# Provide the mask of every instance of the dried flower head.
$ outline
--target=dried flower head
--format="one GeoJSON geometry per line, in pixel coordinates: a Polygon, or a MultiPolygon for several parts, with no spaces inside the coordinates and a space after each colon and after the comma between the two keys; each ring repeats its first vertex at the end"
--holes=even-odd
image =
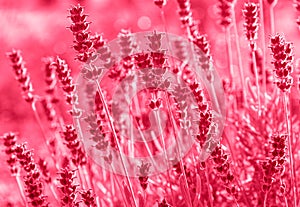
{"type": "Polygon", "coordinates": [[[118,42],[121,48],[121,52],[124,57],[128,57],[128,56],[133,54],[135,48],[137,47],[132,36],[132,34],[130,30],[127,30],[123,29],[118,33],[119,42],[118,42]]]}
{"type": "Polygon", "coordinates": [[[72,161],[75,166],[85,165],[87,160],[84,149],[81,142],[78,138],[78,136],[76,130],[73,125],[66,125],[63,132],[62,131],[62,135],[66,143],[65,143],[71,152],[72,156],[72,161]]]}
{"type": "Polygon", "coordinates": [[[235,198],[237,198],[238,197],[239,189],[234,183],[234,180],[235,178],[230,167],[231,164],[229,160],[229,154],[225,152],[225,150],[223,148],[224,146],[220,144],[219,144],[212,153],[211,156],[213,161],[215,165],[215,167],[214,167],[217,172],[217,174],[224,186],[227,192],[235,198]]]}
{"type": "Polygon", "coordinates": [[[154,4],[158,6],[160,8],[161,8],[167,4],[167,0],[154,0],[154,4]]]}
{"type": "Polygon", "coordinates": [[[39,168],[41,171],[43,176],[43,180],[47,183],[50,183],[52,179],[51,178],[50,172],[48,166],[48,162],[47,164],[46,160],[40,158],[38,164],[39,168]]]}
{"type": "Polygon", "coordinates": [[[281,175],[282,175],[285,169],[286,158],[287,154],[286,149],[287,151],[287,145],[288,135],[283,134],[279,135],[275,134],[271,136],[271,140],[272,148],[271,155],[267,160],[262,163],[263,173],[264,171],[263,182],[263,191],[269,191],[271,188],[273,183],[277,180],[277,181],[281,179],[281,175]]]}
{"type": "Polygon", "coordinates": [[[59,175],[60,176],[58,179],[60,185],[59,188],[61,191],[63,195],[62,199],[61,200],[61,204],[62,206],[71,207],[79,207],[79,203],[80,202],[76,201],[78,192],[77,187],[78,189],[78,186],[75,182],[76,175],[74,170],[70,170],[69,168],[64,168],[60,170],[59,175]]]}
{"type": "Polygon", "coordinates": [[[96,201],[96,196],[90,188],[89,190],[85,190],[81,192],[80,192],[82,199],[82,200],[87,207],[95,207],[97,206],[96,201]]]}
{"type": "Polygon", "coordinates": [[[52,67],[52,63],[54,62],[54,58],[52,57],[46,57],[48,58],[43,58],[43,61],[45,65],[44,71],[45,69],[45,81],[47,85],[46,93],[52,96],[53,96],[56,89],[56,86],[57,82],[55,72],[55,68],[52,67]]]}
{"type": "Polygon", "coordinates": [[[158,203],[158,207],[172,207],[172,205],[168,204],[168,203],[165,198],[160,202],[158,203]]]}
{"type": "Polygon", "coordinates": [[[24,144],[20,145],[18,144],[15,149],[15,153],[18,160],[23,170],[24,169],[26,173],[24,180],[26,192],[27,197],[30,199],[30,203],[34,206],[44,207],[48,207],[49,203],[47,202],[46,197],[43,193],[44,188],[41,177],[41,173],[37,165],[34,160],[32,151],[28,150],[26,145],[24,144]]]}
{"type": "Polygon", "coordinates": [[[278,0],[266,0],[268,4],[272,5],[270,6],[275,6],[277,4],[278,0]]]}
{"type": "Polygon", "coordinates": [[[86,62],[91,56],[93,52],[93,42],[90,37],[90,35],[88,31],[90,23],[86,21],[87,15],[83,13],[84,10],[82,6],[78,5],[72,7],[69,12],[70,12],[70,16],[69,16],[72,21],[70,28],[75,38],[73,47],[77,52],[77,58],[79,61],[86,62]]]}
{"type": "Polygon", "coordinates": [[[17,159],[15,153],[15,149],[16,145],[17,137],[15,133],[9,132],[11,133],[7,133],[2,136],[1,135],[1,139],[3,139],[5,148],[5,153],[8,157],[7,162],[10,167],[10,170],[13,175],[15,175],[18,171],[17,163],[17,159]]]}
{"type": "Polygon", "coordinates": [[[245,30],[246,36],[251,45],[251,47],[254,47],[254,41],[257,40],[258,35],[259,23],[258,24],[259,18],[259,5],[255,3],[245,3],[243,13],[245,20],[244,26],[245,30]]]}
{"type": "Polygon", "coordinates": [[[293,84],[293,79],[291,75],[293,71],[293,63],[294,59],[293,48],[292,43],[288,42],[286,42],[284,37],[281,35],[277,34],[271,37],[271,41],[270,48],[272,53],[273,59],[274,70],[275,82],[277,86],[281,91],[285,92],[289,90],[293,84]]]}
{"type": "Polygon", "coordinates": [[[300,29],[300,15],[299,17],[300,13],[300,1],[298,0],[294,0],[294,6],[297,11],[298,15],[298,17],[296,21],[297,24],[299,29],[300,29]]]}
{"type": "Polygon", "coordinates": [[[77,103],[77,97],[75,94],[75,86],[73,82],[73,79],[71,75],[71,71],[68,65],[65,60],[61,59],[58,56],[56,60],[56,61],[51,64],[52,66],[55,70],[57,74],[57,77],[60,82],[62,86],[62,88],[66,96],[66,102],[71,105],[75,103],[77,103]]]}
{"type": "Polygon", "coordinates": [[[12,64],[12,67],[15,73],[15,76],[22,90],[24,100],[28,102],[33,102],[34,100],[33,93],[33,89],[32,85],[31,80],[26,67],[25,66],[25,62],[24,62],[20,51],[16,50],[11,50],[13,51],[7,54],[7,55],[10,60],[12,64]]]}
{"type": "Polygon", "coordinates": [[[190,0],[177,0],[178,5],[179,7],[179,11],[178,11],[180,18],[182,24],[185,25],[190,25],[192,22],[192,16],[191,5],[190,0]]]}

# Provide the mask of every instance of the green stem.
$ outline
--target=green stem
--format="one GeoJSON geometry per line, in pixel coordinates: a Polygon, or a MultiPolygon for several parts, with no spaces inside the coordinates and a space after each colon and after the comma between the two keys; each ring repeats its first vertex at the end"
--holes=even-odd
{"type": "Polygon", "coordinates": [[[269,9],[270,13],[270,28],[272,36],[274,33],[275,35],[275,24],[274,13],[274,9],[275,5],[271,5],[269,9]]]}
{"type": "Polygon", "coordinates": [[[28,207],[28,204],[27,199],[24,192],[25,192],[23,188],[22,182],[20,177],[20,173],[18,172],[15,176],[19,191],[22,199],[25,206],[28,207]]]}
{"type": "Polygon", "coordinates": [[[256,90],[257,96],[257,100],[258,104],[257,109],[258,116],[261,116],[261,106],[260,93],[260,89],[259,78],[257,66],[256,57],[255,51],[253,48],[252,53],[252,61],[254,69],[255,77],[256,90]]]}
{"type": "Polygon", "coordinates": [[[178,134],[180,137],[180,133],[175,133],[179,131],[178,130],[176,126],[176,122],[172,112],[171,111],[170,103],[168,94],[165,94],[165,97],[167,102],[168,114],[169,114],[171,118],[171,122],[174,135],[176,143],[176,147],[177,153],[179,156],[179,162],[181,170],[183,174],[183,176],[185,183],[184,183],[187,190],[188,195],[188,201],[190,206],[193,206],[191,196],[189,190],[189,186],[188,184],[186,175],[182,159],[180,158],[182,150],[181,150],[177,137],[178,134]]]}
{"type": "Polygon", "coordinates": [[[116,131],[114,126],[113,123],[111,115],[110,115],[108,107],[104,98],[104,96],[99,82],[96,79],[95,83],[96,81],[97,86],[101,101],[103,103],[104,109],[108,119],[109,125],[111,129],[116,142],[116,144],[119,154],[121,160],[122,166],[124,169],[125,174],[129,187],[133,201],[136,207],[138,207],[138,206],[134,193],[131,181],[130,180],[128,173],[123,156],[121,152],[121,148],[116,131]]]}
{"type": "MultiPolygon", "coordinates": [[[[125,194],[124,196],[124,191],[117,177],[116,175],[115,177],[115,171],[113,166],[112,165],[110,166],[111,168],[110,178],[111,177],[113,181],[113,184],[116,184],[119,188],[124,201],[127,201],[126,196],[125,194]]],[[[128,205],[128,202],[124,202],[126,207],[129,207],[127,206],[131,204],[130,202],[128,205]]],[[[113,196],[115,195],[113,194],[112,194],[113,196]]]]}
{"type": "Polygon", "coordinates": [[[235,13],[233,10],[233,16],[232,14],[233,22],[233,27],[234,31],[235,41],[237,52],[238,60],[239,70],[239,74],[241,82],[243,93],[243,97],[245,105],[246,108],[247,106],[247,92],[245,83],[245,79],[243,65],[241,50],[239,36],[237,26],[235,13]]]}
{"type": "MultiPolygon", "coordinates": [[[[169,161],[166,151],[166,147],[163,134],[163,129],[162,131],[161,124],[159,114],[159,112],[158,111],[154,111],[154,113],[156,118],[157,124],[158,122],[159,129],[161,136],[160,136],[162,144],[165,161],[168,166],[169,166],[169,161]]],[[[174,195],[172,187],[171,178],[169,170],[167,170],[167,175],[169,182],[169,186],[172,196],[172,198],[173,205],[175,205],[175,201],[173,199],[174,199],[174,195]]]]}
{"type": "Polygon", "coordinates": [[[226,28],[225,29],[225,33],[226,45],[228,56],[228,63],[230,78],[230,82],[233,82],[234,78],[233,63],[232,48],[231,41],[231,37],[230,28],[228,27],[226,28]]]}
{"type": "Polygon", "coordinates": [[[292,147],[293,142],[292,137],[292,130],[290,124],[290,115],[288,107],[289,103],[288,95],[286,91],[283,95],[283,100],[284,108],[286,123],[288,138],[288,145],[289,157],[290,165],[291,181],[290,179],[292,189],[293,199],[293,206],[296,207],[297,205],[297,181],[295,176],[295,172],[294,157],[292,147]]]}
{"type": "Polygon", "coordinates": [[[57,194],[56,195],[54,184],[53,183],[49,183],[49,187],[51,192],[58,204],[60,203],[60,201],[57,194]]]}
{"type": "Polygon", "coordinates": [[[262,60],[263,58],[262,65],[262,79],[263,77],[262,82],[263,80],[262,84],[263,100],[263,104],[264,108],[263,113],[265,113],[266,109],[267,98],[266,95],[267,91],[267,87],[266,82],[267,82],[266,77],[266,69],[265,65],[266,61],[266,38],[265,33],[264,10],[264,5],[263,0],[259,0],[260,8],[261,6],[259,13],[260,11],[260,25],[262,37],[262,55],[263,53],[262,60]]]}
{"type": "Polygon", "coordinates": [[[83,189],[86,189],[87,188],[87,184],[84,174],[83,174],[81,166],[78,166],[78,176],[83,189]]]}
{"type": "Polygon", "coordinates": [[[263,207],[267,207],[267,203],[268,191],[267,191],[264,196],[264,200],[263,207]]]}
{"type": "Polygon", "coordinates": [[[206,181],[206,185],[208,192],[209,197],[208,195],[210,206],[213,207],[213,199],[211,190],[210,185],[209,177],[208,172],[208,168],[206,167],[205,173],[206,181]]]}
{"type": "Polygon", "coordinates": [[[36,106],[36,101],[33,101],[31,105],[31,107],[32,109],[37,123],[40,128],[41,131],[43,135],[43,138],[46,144],[46,146],[49,152],[57,170],[59,169],[59,166],[50,145],[47,139],[47,137],[46,132],[44,128],[40,117],[37,111],[36,106]]]}

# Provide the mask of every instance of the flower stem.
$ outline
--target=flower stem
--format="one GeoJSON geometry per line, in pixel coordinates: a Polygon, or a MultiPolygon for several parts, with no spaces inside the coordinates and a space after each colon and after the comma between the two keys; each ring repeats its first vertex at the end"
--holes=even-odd
{"type": "Polygon", "coordinates": [[[115,128],[113,124],[112,118],[109,112],[108,106],[107,105],[104,99],[104,96],[98,80],[94,81],[96,82],[97,86],[101,101],[103,103],[104,109],[108,119],[109,123],[111,129],[116,142],[116,144],[119,154],[121,160],[122,166],[124,169],[124,170],[129,187],[133,201],[136,207],[138,207],[138,205],[136,199],[134,195],[134,193],[131,181],[130,180],[127,169],[125,165],[124,159],[122,154],[121,151],[120,143],[119,142],[115,128]]]}
{"type": "Polygon", "coordinates": [[[268,192],[269,191],[265,192],[264,199],[263,207],[267,207],[267,200],[268,196],[268,192]]]}
{"type": "Polygon", "coordinates": [[[270,13],[270,30],[272,35],[275,34],[275,26],[274,13],[274,9],[275,5],[271,5],[269,9],[270,13]]]}
{"type": "Polygon", "coordinates": [[[87,184],[84,176],[82,170],[81,166],[78,166],[78,174],[79,180],[81,184],[83,189],[86,189],[87,188],[87,184]]]}
{"type": "Polygon", "coordinates": [[[57,170],[59,169],[59,167],[50,145],[49,146],[49,141],[48,143],[46,132],[43,125],[40,117],[37,111],[36,106],[36,101],[33,101],[31,105],[31,107],[32,109],[37,123],[40,128],[41,132],[42,132],[44,140],[46,144],[47,148],[51,155],[51,157],[54,163],[57,170]]]}
{"type": "MultiPolygon", "coordinates": [[[[112,183],[110,184],[113,186],[114,185],[118,186],[119,188],[122,196],[124,201],[128,200],[126,199],[126,195],[124,195],[124,190],[122,190],[122,187],[118,179],[115,174],[115,170],[113,166],[111,164],[110,168],[111,166],[111,173],[110,175],[112,183]]],[[[115,190],[112,186],[112,193],[111,191],[112,195],[114,195],[115,191],[115,190]]],[[[131,203],[128,204],[128,202],[124,202],[125,206],[128,207],[129,204],[130,206],[131,203]]]]}
{"type": "Polygon", "coordinates": [[[265,50],[266,52],[266,40],[265,33],[264,10],[264,4],[263,0],[259,0],[260,10],[260,28],[262,36],[261,40],[262,48],[262,60],[263,58],[262,65],[262,83],[263,101],[263,106],[264,108],[263,113],[265,113],[266,109],[266,96],[267,90],[266,81],[266,70],[265,66],[266,56],[265,50]]]}
{"type": "Polygon", "coordinates": [[[230,27],[227,27],[225,30],[225,35],[227,52],[228,56],[228,64],[230,77],[230,81],[233,82],[234,77],[233,76],[234,73],[233,68],[233,60],[232,51],[231,38],[230,27]]]}
{"type": "Polygon", "coordinates": [[[21,197],[25,206],[28,207],[28,203],[26,197],[24,193],[24,191],[22,183],[20,176],[20,175],[19,171],[15,176],[15,177],[18,187],[21,197]]]}
{"type": "Polygon", "coordinates": [[[252,61],[254,69],[255,77],[256,90],[257,100],[258,104],[257,109],[258,116],[261,116],[261,108],[260,91],[259,78],[257,66],[256,59],[255,49],[252,49],[252,61]]]}
{"type": "Polygon", "coordinates": [[[208,172],[208,168],[206,166],[205,174],[206,180],[206,184],[208,192],[209,203],[211,207],[213,207],[213,198],[210,186],[210,184],[208,172]]]}
{"type": "Polygon", "coordinates": [[[57,202],[59,203],[60,201],[56,192],[55,191],[55,187],[53,183],[49,183],[49,187],[52,194],[57,202]]]}
{"type": "MultiPolygon", "coordinates": [[[[157,124],[158,122],[159,129],[161,136],[160,136],[163,147],[163,151],[165,159],[166,164],[169,166],[169,161],[166,151],[166,147],[163,134],[163,129],[162,131],[161,124],[159,114],[159,112],[157,111],[154,112],[156,118],[157,124]]],[[[167,175],[169,182],[170,185],[169,186],[170,190],[172,194],[172,200],[174,206],[175,204],[173,193],[171,179],[171,177],[168,169],[167,171],[167,175]]]]}
{"type": "Polygon", "coordinates": [[[243,92],[243,97],[245,105],[246,108],[247,106],[247,92],[245,84],[245,79],[243,65],[241,50],[239,37],[236,20],[236,16],[233,7],[233,12],[232,16],[233,20],[233,27],[235,39],[235,41],[237,52],[238,59],[239,73],[240,78],[241,82],[241,84],[243,92]]]}
{"type": "Polygon", "coordinates": [[[175,119],[172,112],[171,111],[170,103],[168,94],[165,93],[164,92],[167,103],[168,113],[170,115],[172,127],[176,143],[176,149],[180,159],[179,159],[180,168],[183,174],[184,182],[185,180],[184,184],[187,190],[187,196],[188,202],[190,206],[193,206],[191,196],[189,190],[188,190],[189,188],[185,171],[182,159],[180,158],[182,150],[181,151],[180,146],[177,139],[177,135],[181,134],[179,133],[176,133],[176,131],[178,132],[178,128],[177,130],[175,119]]]}
{"type": "Polygon", "coordinates": [[[292,147],[293,142],[292,137],[292,132],[290,124],[290,119],[289,115],[290,115],[288,107],[289,103],[288,94],[286,91],[283,95],[284,112],[285,112],[286,125],[288,137],[288,145],[289,157],[290,165],[291,181],[290,179],[292,189],[293,199],[293,206],[296,207],[297,205],[297,181],[295,177],[295,173],[294,158],[292,147]]]}

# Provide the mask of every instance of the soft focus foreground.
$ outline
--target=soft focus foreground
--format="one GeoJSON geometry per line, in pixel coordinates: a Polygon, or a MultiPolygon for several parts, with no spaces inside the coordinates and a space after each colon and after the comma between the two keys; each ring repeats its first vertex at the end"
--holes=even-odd
{"type": "Polygon", "coordinates": [[[300,86],[299,31],[300,1],[232,1],[228,0],[210,1],[171,0],[77,1],[36,0],[29,2],[0,1],[1,30],[0,37],[1,70],[1,120],[0,129],[2,154],[1,158],[0,206],[139,206],[179,207],[190,206],[300,206],[300,178],[299,124],[300,86]],[[114,42],[119,47],[118,54],[113,49],[114,42]],[[142,37],[133,33],[144,32],[142,37]]]}

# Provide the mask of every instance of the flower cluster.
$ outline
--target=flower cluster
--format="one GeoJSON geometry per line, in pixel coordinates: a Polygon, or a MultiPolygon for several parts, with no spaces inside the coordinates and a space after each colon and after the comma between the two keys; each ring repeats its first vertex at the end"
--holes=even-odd
{"type": "Polygon", "coordinates": [[[22,90],[24,99],[28,102],[33,102],[34,100],[32,83],[26,67],[22,57],[20,51],[13,50],[13,51],[7,54],[12,64],[12,67],[15,73],[16,78],[19,83],[22,90]]]}
{"type": "Polygon", "coordinates": [[[62,135],[66,143],[66,145],[71,152],[72,156],[71,158],[74,165],[76,166],[85,165],[87,160],[84,149],[81,142],[78,138],[78,136],[76,130],[73,125],[66,125],[63,132],[62,131],[62,135]]]}
{"type": "MultiPolygon", "coordinates": [[[[177,1],[179,8],[179,13],[181,21],[181,22],[186,29],[189,35],[190,40],[198,47],[194,49],[197,56],[198,62],[199,62],[203,70],[207,71],[210,69],[212,60],[212,56],[210,50],[210,46],[208,41],[206,35],[201,34],[199,31],[198,24],[193,18],[193,16],[190,8],[191,6],[190,1],[188,0],[179,0],[177,1]]],[[[206,77],[209,79],[209,76],[206,77]]]]}
{"type": "Polygon", "coordinates": [[[133,55],[134,51],[137,47],[135,42],[130,31],[122,29],[119,33],[118,36],[119,40],[118,43],[120,46],[122,57],[123,57],[121,66],[116,65],[110,69],[109,75],[108,76],[113,79],[115,80],[119,80],[120,81],[124,79],[129,72],[133,69],[134,65],[133,60],[134,56],[133,55]]]}
{"type": "Polygon", "coordinates": [[[92,114],[85,118],[85,120],[89,126],[89,132],[90,132],[92,136],[91,139],[96,143],[95,147],[99,150],[104,151],[106,150],[109,144],[108,140],[106,138],[106,131],[103,127],[103,125],[100,120],[98,122],[97,120],[97,116],[94,114],[92,114]]]}
{"type": "Polygon", "coordinates": [[[105,43],[101,35],[97,34],[93,35],[90,35],[89,31],[88,31],[90,23],[86,21],[87,15],[83,13],[84,11],[83,7],[79,5],[75,6],[73,6],[70,10],[70,18],[72,21],[70,28],[75,38],[73,47],[77,52],[77,59],[82,62],[86,62],[87,61],[94,55],[95,51],[103,47],[105,43]]]}
{"type": "Polygon", "coordinates": [[[48,207],[49,203],[47,202],[46,197],[43,193],[44,188],[43,183],[41,177],[41,173],[39,169],[37,164],[34,162],[33,153],[29,150],[27,148],[25,144],[20,145],[18,144],[15,149],[15,154],[22,168],[26,173],[24,180],[27,196],[30,200],[32,206],[47,207],[48,207]]]}
{"type": "Polygon", "coordinates": [[[192,17],[191,4],[189,0],[177,0],[177,1],[179,7],[179,11],[178,11],[180,18],[181,21],[183,25],[190,25],[192,22],[192,17]]]}
{"type": "Polygon", "coordinates": [[[189,86],[194,96],[198,106],[199,118],[199,132],[196,136],[197,139],[201,147],[202,147],[205,142],[208,138],[209,133],[211,124],[212,122],[212,115],[207,104],[204,100],[204,96],[199,84],[200,83],[195,82],[191,84],[189,84],[189,86]]]}
{"type": "Polygon", "coordinates": [[[158,203],[158,207],[173,207],[171,205],[167,203],[166,199],[163,199],[162,201],[158,203]]]}
{"type": "Polygon", "coordinates": [[[103,101],[101,100],[99,92],[96,93],[95,102],[96,110],[97,114],[96,115],[97,119],[95,123],[97,124],[96,133],[93,140],[97,142],[96,148],[100,150],[105,150],[109,143],[112,148],[116,147],[116,141],[114,137],[113,133],[111,129],[109,121],[110,121],[105,109],[105,107],[103,101]]]}
{"type": "Polygon", "coordinates": [[[62,206],[71,207],[79,207],[79,203],[81,202],[76,201],[78,190],[77,191],[78,185],[74,184],[76,176],[75,171],[71,170],[68,168],[63,168],[59,173],[60,178],[59,176],[58,180],[60,185],[59,188],[61,191],[63,195],[62,199],[61,200],[61,204],[62,206]]]}
{"type": "Polygon", "coordinates": [[[51,100],[52,103],[56,103],[59,101],[57,97],[55,97],[55,93],[56,89],[57,81],[55,73],[55,69],[56,68],[52,67],[52,63],[54,62],[54,58],[53,57],[49,57],[44,59],[45,67],[45,72],[46,78],[45,76],[45,81],[47,85],[46,93],[50,96],[51,100]]]}
{"type": "Polygon", "coordinates": [[[152,66],[151,59],[148,53],[139,53],[141,54],[137,54],[134,56],[135,64],[137,67],[138,68],[142,69],[145,68],[151,68],[152,66]]]}
{"type": "Polygon", "coordinates": [[[139,165],[139,180],[141,187],[145,190],[147,189],[148,183],[148,178],[149,178],[148,176],[151,165],[150,163],[142,163],[140,167],[139,165]]]}
{"type": "Polygon", "coordinates": [[[73,83],[73,79],[71,75],[71,71],[69,68],[68,64],[64,60],[57,57],[57,60],[51,64],[54,68],[57,74],[57,78],[58,78],[62,86],[62,88],[66,95],[66,102],[71,105],[77,102],[77,98],[75,94],[75,86],[73,83]]]}
{"type": "Polygon", "coordinates": [[[259,22],[258,24],[259,18],[258,19],[259,13],[259,5],[254,3],[245,3],[243,13],[245,20],[244,26],[246,35],[247,38],[250,43],[251,49],[255,49],[255,45],[254,41],[257,40],[258,36],[259,22]]]}
{"type": "MultiPolygon", "coordinates": [[[[288,135],[282,134],[280,135],[274,135],[270,138],[272,138],[272,146],[271,157],[262,163],[262,167],[264,172],[263,183],[263,189],[265,192],[270,190],[275,179],[281,179],[281,175],[283,174],[286,160],[286,155],[287,143],[288,135]]],[[[283,184],[281,187],[283,191],[285,187],[283,184]]]]}
{"type": "Polygon", "coordinates": [[[221,18],[220,23],[220,25],[226,28],[232,24],[232,17],[233,9],[235,2],[235,0],[219,0],[218,8],[219,10],[219,14],[221,18]]]}
{"type": "Polygon", "coordinates": [[[132,34],[130,31],[131,30],[126,30],[122,29],[118,35],[119,40],[118,42],[121,48],[121,52],[124,57],[126,57],[133,54],[134,50],[137,46],[133,39],[132,34]]]}
{"type": "Polygon", "coordinates": [[[5,152],[8,157],[7,162],[10,167],[10,170],[13,175],[15,175],[18,171],[17,163],[17,159],[15,153],[15,145],[16,147],[17,136],[13,133],[6,133],[0,138],[3,139],[5,148],[5,152]]]}
{"type": "Polygon", "coordinates": [[[48,98],[44,98],[41,100],[41,104],[47,119],[51,124],[51,127],[56,128],[57,126],[57,117],[56,110],[55,110],[53,105],[49,99],[48,98]]]}
{"type": "MultiPolygon", "coordinates": [[[[297,15],[300,15],[300,2],[299,0],[298,0],[294,0],[294,6],[297,11],[297,12],[299,14],[297,15]]],[[[300,28],[300,16],[297,16],[299,17],[297,18],[296,23],[297,23],[299,30],[300,28]]]]}
{"type": "Polygon", "coordinates": [[[74,44],[73,48],[78,52],[77,59],[80,61],[85,62],[90,58],[92,54],[93,42],[90,38],[90,35],[88,31],[90,23],[86,21],[87,15],[83,14],[84,8],[79,5],[70,9],[70,17],[72,21],[72,23],[70,27],[71,32],[72,31],[75,38],[74,44]]]}
{"type": "Polygon", "coordinates": [[[223,148],[223,146],[219,144],[212,153],[211,156],[213,161],[215,165],[215,170],[216,170],[219,177],[225,187],[226,191],[230,194],[236,199],[237,199],[239,193],[239,189],[238,188],[234,183],[234,178],[235,178],[230,168],[230,164],[231,164],[229,160],[229,156],[225,151],[223,148]]]}
{"type": "Polygon", "coordinates": [[[292,43],[286,42],[283,36],[278,34],[276,34],[271,38],[271,42],[270,47],[272,54],[273,58],[274,70],[274,75],[276,79],[275,82],[280,90],[284,92],[288,91],[292,86],[293,84],[293,79],[291,75],[293,71],[293,62],[294,58],[293,49],[292,43]]]}
{"type": "Polygon", "coordinates": [[[51,183],[52,180],[48,166],[48,162],[47,164],[46,160],[40,158],[38,162],[38,165],[41,172],[43,176],[44,181],[47,183],[51,183]]]}
{"type": "Polygon", "coordinates": [[[95,207],[97,206],[95,196],[93,192],[91,191],[93,190],[85,190],[81,192],[80,192],[82,199],[82,200],[86,206],[91,207],[95,207]]]}
{"type": "Polygon", "coordinates": [[[154,0],[154,4],[158,6],[160,8],[161,8],[166,5],[167,1],[168,0],[154,0]]]}

